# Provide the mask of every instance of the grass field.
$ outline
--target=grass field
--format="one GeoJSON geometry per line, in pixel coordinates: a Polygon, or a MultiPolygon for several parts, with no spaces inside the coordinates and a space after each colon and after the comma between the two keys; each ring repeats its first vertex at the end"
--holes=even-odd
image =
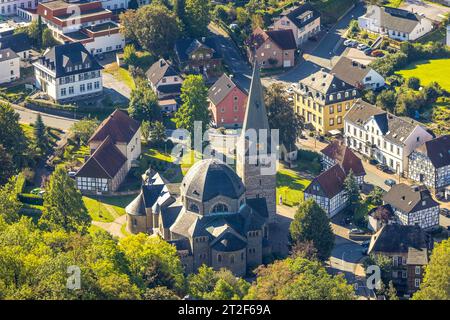
{"type": "Polygon", "coordinates": [[[291,206],[295,206],[301,201],[303,200],[303,190],[309,185],[311,181],[301,177],[296,171],[289,169],[280,169],[277,173],[277,189],[276,187],[277,201],[278,201],[281,195],[284,204],[291,206]]]}
{"type": "Polygon", "coordinates": [[[118,67],[116,63],[107,66],[104,70],[105,72],[109,73],[115,77],[117,79],[125,83],[129,88],[134,89],[135,89],[135,83],[132,77],[128,71],[126,69],[118,67]]]}
{"type": "Polygon", "coordinates": [[[403,0],[388,0],[385,5],[386,6],[390,7],[397,8],[402,4],[403,0]]]}
{"type": "Polygon", "coordinates": [[[135,198],[135,194],[130,196],[104,197],[92,197],[84,196],[83,199],[85,205],[88,210],[90,215],[94,221],[111,222],[115,220],[116,218],[125,214],[125,207],[135,198]]]}
{"type": "Polygon", "coordinates": [[[396,74],[400,74],[406,79],[414,76],[420,79],[422,85],[426,85],[434,81],[438,82],[444,90],[450,91],[450,59],[437,59],[433,60],[425,60],[419,61],[410,65],[404,69],[396,72],[396,74]]]}

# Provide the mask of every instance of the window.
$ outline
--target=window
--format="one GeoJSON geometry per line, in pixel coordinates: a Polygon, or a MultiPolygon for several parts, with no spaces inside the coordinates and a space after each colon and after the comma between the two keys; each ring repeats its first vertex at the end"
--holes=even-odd
{"type": "Polygon", "coordinates": [[[94,88],[97,89],[101,88],[100,87],[100,82],[98,81],[97,80],[94,84],[94,88]]]}
{"type": "Polygon", "coordinates": [[[420,275],[421,273],[421,267],[420,266],[416,266],[415,269],[415,273],[416,275],[420,275]]]}
{"type": "Polygon", "coordinates": [[[330,106],[329,109],[329,113],[332,114],[334,113],[334,106],[330,106]]]}
{"type": "Polygon", "coordinates": [[[228,212],[228,208],[225,204],[221,203],[219,203],[215,205],[211,211],[213,213],[224,212],[228,212]]]}
{"type": "Polygon", "coordinates": [[[420,279],[415,279],[415,287],[418,288],[420,287],[420,279]]]}
{"type": "Polygon", "coordinates": [[[218,262],[222,262],[222,257],[219,253],[217,256],[217,258],[218,262]]]}
{"type": "Polygon", "coordinates": [[[70,87],[69,88],[69,94],[73,94],[74,92],[74,87],[72,86],[70,87]]]}
{"type": "Polygon", "coordinates": [[[81,84],[80,87],[80,92],[84,92],[86,90],[85,85],[86,84],[81,84]]]}
{"type": "Polygon", "coordinates": [[[231,255],[230,258],[230,264],[234,264],[235,260],[234,255],[231,255]]]}
{"type": "Polygon", "coordinates": [[[90,91],[92,90],[92,83],[88,83],[87,86],[87,90],[90,91]]]}
{"type": "Polygon", "coordinates": [[[61,88],[61,96],[65,96],[66,94],[66,88],[61,88]]]}
{"type": "Polygon", "coordinates": [[[334,119],[332,118],[330,119],[329,120],[329,125],[332,126],[334,125],[334,119]]]}
{"type": "Polygon", "coordinates": [[[190,211],[197,213],[199,213],[199,209],[197,205],[195,204],[191,204],[189,208],[190,211]]]}
{"type": "Polygon", "coordinates": [[[337,112],[341,112],[342,110],[342,105],[340,104],[338,105],[337,106],[337,112]]]}
{"type": "Polygon", "coordinates": [[[341,124],[342,122],[342,117],[340,116],[338,116],[337,121],[338,124],[341,124]]]}

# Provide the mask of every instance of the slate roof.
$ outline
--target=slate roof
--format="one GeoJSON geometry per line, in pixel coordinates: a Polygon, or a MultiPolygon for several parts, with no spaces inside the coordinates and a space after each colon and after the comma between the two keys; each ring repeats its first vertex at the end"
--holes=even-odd
{"type": "Polygon", "coordinates": [[[296,50],[297,47],[294,35],[291,29],[281,30],[269,30],[265,31],[258,27],[253,32],[247,40],[247,44],[253,48],[257,49],[263,45],[269,39],[282,50],[296,50]]]}
{"type": "Polygon", "coordinates": [[[145,73],[148,80],[154,85],[155,85],[164,77],[175,76],[179,75],[178,74],[174,68],[164,59],[160,59],[154,63],[145,73]]]}
{"type": "Polygon", "coordinates": [[[286,10],[281,13],[281,16],[286,16],[299,28],[301,28],[315,20],[320,17],[320,12],[316,10],[308,3],[305,4],[297,7],[293,7],[286,10]],[[312,16],[308,19],[302,19],[301,16],[302,15],[308,11],[312,11],[312,16]]]}
{"type": "Polygon", "coordinates": [[[427,141],[416,149],[416,151],[422,153],[428,157],[435,168],[439,168],[450,165],[450,135],[446,135],[427,141]]]}
{"type": "Polygon", "coordinates": [[[267,203],[265,198],[249,198],[247,199],[246,200],[246,204],[253,210],[263,217],[268,217],[268,212],[267,203]]]}
{"type": "Polygon", "coordinates": [[[346,174],[347,174],[352,170],[355,176],[362,176],[366,174],[361,159],[356,156],[350,148],[349,148],[343,143],[337,140],[333,140],[330,144],[328,144],[325,148],[321,150],[321,154],[322,153],[335,161],[342,166],[346,174]]]}
{"type": "Polygon", "coordinates": [[[368,252],[371,253],[407,253],[410,247],[411,248],[427,250],[429,247],[429,241],[425,232],[418,226],[394,224],[385,225],[374,235],[372,237],[368,252]]]}
{"type": "Polygon", "coordinates": [[[14,34],[0,38],[0,49],[4,49],[9,48],[16,53],[26,51],[31,49],[31,42],[28,35],[25,33],[16,33],[18,34],[14,34]]]}
{"type": "Polygon", "coordinates": [[[244,93],[246,93],[246,91],[239,86],[235,83],[234,83],[232,79],[224,73],[209,89],[208,92],[208,96],[209,100],[215,105],[218,105],[234,88],[238,87],[238,89],[244,93]]]}
{"type": "Polygon", "coordinates": [[[75,177],[84,177],[103,178],[110,179],[114,178],[119,171],[123,166],[126,163],[127,159],[117,147],[115,146],[111,137],[107,136],[94,152],[77,172],[75,177]]]}
{"type": "Polygon", "coordinates": [[[327,170],[323,172],[318,176],[314,178],[310,185],[305,189],[304,193],[313,194],[317,193],[312,187],[317,184],[319,185],[324,194],[328,199],[332,198],[341,192],[344,188],[344,182],[346,175],[344,171],[340,165],[336,164],[327,170]]]}
{"type": "Polygon", "coordinates": [[[162,93],[167,94],[171,94],[171,93],[175,94],[179,94],[181,91],[182,84],[180,83],[176,83],[178,84],[166,84],[158,86],[157,90],[162,93]]]}
{"type": "Polygon", "coordinates": [[[194,51],[198,49],[204,47],[202,48],[212,49],[213,53],[211,58],[222,58],[220,52],[217,48],[216,39],[213,37],[205,37],[204,42],[199,41],[201,40],[191,38],[181,39],[177,40],[175,44],[175,52],[180,62],[183,63],[189,60],[189,55],[194,51]]]}
{"type": "Polygon", "coordinates": [[[373,117],[378,125],[386,140],[398,145],[404,145],[407,138],[414,130],[419,125],[412,120],[408,120],[398,117],[359,99],[355,102],[350,110],[345,114],[345,120],[349,121],[358,126],[362,127],[373,117]]]}
{"type": "Polygon", "coordinates": [[[392,186],[391,188],[383,197],[383,201],[388,204],[397,209],[398,209],[407,214],[433,207],[440,205],[431,197],[430,192],[424,185],[418,186],[410,186],[402,183],[392,186]]]}
{"type": "Polygon", "coordinates": [[[1,49],[0,52],[0,62],[5,61],[6,61],[20,57],[14,52],[14,51],[8,48],[6,49],[1,49]]]}
{"type": "Polygon", "coordinates": [[[90,138],[89,143],[93,141],[103,141],[109,135],[115,143],[129,143],[132,138],[136,133],[139,129],[140,123],[130,117],[123,110],[116,109],[111,115],[102,122],[94,133],[90,138]]]}
{"type": "Polygon", "coordinates": [[[207,201],[219,195],[225,196],[233,199],[237,199],[244,193],[245,189],[240,178],[236,174],[233,169],[224,163],[216,159],[206,159],[195,163],[190,169],[182,181],[182,185],[185,189],[185,196],[202,201],[207,201]]]}
{"type": "Polygon", "coordinates": [[[350,59],[346,57],[341,57],[333,67],[330,72],[333,73],[339,78],[355,87],[359,88],[364,85],[364,80],[367,75],[372,69],[369,67],[350,59]]]}
{"type": "Polygon", "coordinates": [[[422,19],[427,19],[417,14],[410,12],[406,10],[396,8],[375,6],[370,6],[367,11],[365,16],[369,18],[376,19],[379,25],[380,26],[385,28],[402,32],[409,33],[413,31],[415,27],[419,24],[422,19]]]}
{"type": "Polygon", "coordinates": [[[231,232],[226,232],[218,238],[218,240],[211,246],[214,250],[222,252],[231,252],[241,250],[246,247],[247,243],[237,236],[231,232]]]}
{"type": "Polygon", "coordinates": [[[36,63],[37,63],[49,69],[54,71],[57,77],[69,76],[69,75],[93,71],[104,69],[86,48],[80,42],[74,42],[55,46],[45,52],[36,63]],[[71,72],[66,72],[66,66],[85,64],[89,62],[89,68],[84,68],[80,70],[75,70],[73,67],[71,72]]]}

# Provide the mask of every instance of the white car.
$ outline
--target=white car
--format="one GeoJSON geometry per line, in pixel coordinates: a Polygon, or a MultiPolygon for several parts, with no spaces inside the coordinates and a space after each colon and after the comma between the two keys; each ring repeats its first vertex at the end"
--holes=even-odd
{"type": "Polygon", "coordinates": [[[358,50],[363,50],[369,47],[365,44],[359,44],[357,47],[358,50]]]}
{"type": "Polygon", "coordinates": [[[354,42],[354,40],[348,39],[346,40],[345,40],[343,44],[345,45],[343,46],[352,46],[352,45],[354,42]]]}

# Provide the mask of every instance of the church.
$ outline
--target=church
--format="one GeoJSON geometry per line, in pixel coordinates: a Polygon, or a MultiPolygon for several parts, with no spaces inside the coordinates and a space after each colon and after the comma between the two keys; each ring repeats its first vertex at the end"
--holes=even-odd
{"type": "Polygon", "coordinates": [[[183,178],[178,192],[174,192],[159,173],[152,175],[148,171],[143,176],[143,184],[140,194],[126,207],[127,219],[127,231],[133,234],[139,233],[156,234],[175,245],[186,273],[196,272],[203,263],[216,269],[227,268],[237,276],[243,276],[261,264],[264,256],[271,253],[269,228],[269,224],[274,222],[276,213],[276,170],[263,170],[270,168],[276,157],[271,157],[269,124],[263,97],[263,90],[259,73],[259,68],[255,67],[250,88],[243,128],[236,150],[236,171],[222,161],[212,158],[199,161],[192,166],[183,178]],[[252,131],[257,133],[257,137],[250,138],[245,132],[252,131]],[[259,136],[262,131],[267,130],[267,134],[259,136]],[[253,147],[257,152],[251,152],[253,147]]]}

